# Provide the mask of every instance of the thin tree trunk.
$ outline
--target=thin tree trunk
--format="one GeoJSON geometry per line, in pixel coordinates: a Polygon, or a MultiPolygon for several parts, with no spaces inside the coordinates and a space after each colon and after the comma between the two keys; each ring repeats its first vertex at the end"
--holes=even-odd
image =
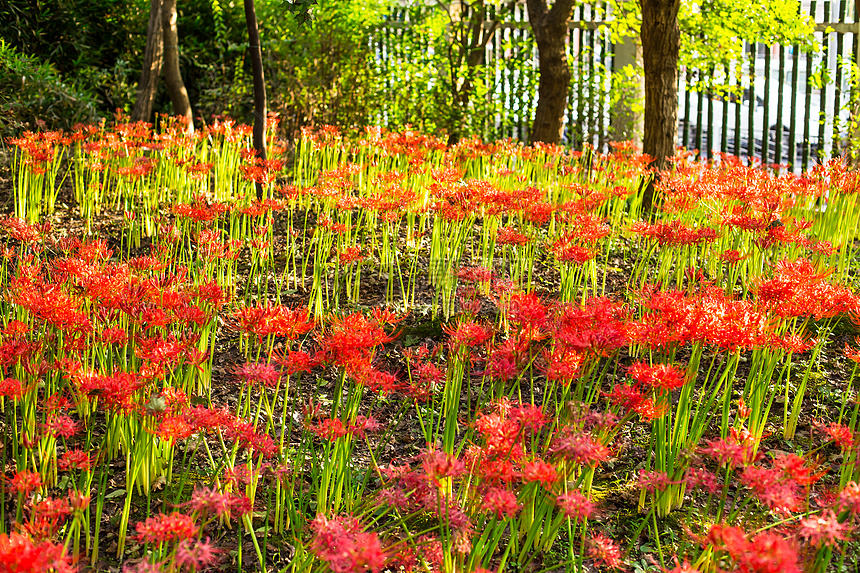
{"type": "Polygon", "coordinates": [[[152,117],[152,109],[162,66],[163,54],[162,14],[162,0],[151,0],[150,18],[147,30],[147,39],[145,51],[145,57],[136,100],[131,116],[132,121],[150,121],[152,117]]]}
{"type": "Polygon", "coordinates": [[[574,0],[557,0],[548,11],[546,0],[527,0],[529,19],[538,48],[539,58],[539,94],[538,103],[530,135],[530,141],[559,144],[562,138],[564,118],[571,78],[571,73],[567,62],[566,43],[569,22],[574,6],[574,0]]]}
{"type": "MultiPolygon", "coordinates": [[[[659,171],[668,168],[668,158],[673,156],[677,138],[677,110],[678,64],[680,45],[680,35],[678,19],[679,0],[640,0],[642,11],[641,33],[645,81],[645,116],[643,152],[655,158],[653,167],[659,171]]],[[[654,188],[653,181],[646,186],[643,197],[643,210],[650,213],[653,206],[654,188]]]]}
{"type": "MultiPolygon", "coordinates": [[[[244,0],[244,6],[249,39],[250,57],[252,69],[254,92],[255,116],[253,131],[253,143],[257,158],[263,160],[267,159],[266,139],[267,104],[262,55],[259,32],[253,0],[244,0]]],[[[259,180],[256,184],[257,199],[262,200],[263,196],[263,187],[259,180]]]]}
{"type": "Polygon", "coordinates": [[[184,117],[187,121],[187,131],[192,134],[194,130],[191,104],[180,72],[179,59],[176,0],[163,0],[162,13],[162,18],[164,49],[164,73],[165,85],[173,107],[173,114],[184,117]]]}

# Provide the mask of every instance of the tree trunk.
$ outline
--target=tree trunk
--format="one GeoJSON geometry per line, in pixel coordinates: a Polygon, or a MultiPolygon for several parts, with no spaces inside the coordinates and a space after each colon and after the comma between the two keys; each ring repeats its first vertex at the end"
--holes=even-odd
{"type": "Polygon", "coordinates": [[[561,143],[564,116],[571,79],[571,73],[567,63],[566,44],[568,25],[574,6],[574,0],[557,0],[549,10],[546,0],[527,0],[527,4],[529,19],[538,48],[539,58],[539,98],[530,136],[531,143],[540,142],[557,144],[561,143]]]}
{"type": "MultiPolygon", "coordinates": [[[[673,157],[677,138],[677,110],[678,64],[680,45],[680,35],[678,19],[679,0],[640,0],[642,11],[641,35],[645,78],[645,116],[643,152],[655,158],[653,165],[658,171],[668,168],[667,158],[673,157]]],[[[643,197],[643,209],[648,212],[652,211],[654,190],[653,181],[646,187],[643,197]]]]}
{"type": "Polygon", "coordinates": [[[183,117],[187,122],[187,131],[192,134],[194,130],[192,111],[187,91],[181,76],[179,61],[176,0],[163,0],[162,13],[163,38],[164,46],[164,71],[165,85],[173,107],[174,114],[183,117]]]}
{"type": "MultiPolygon", "coordinates": [[[[263,160],[267,159],[266,144],[267,103],[260,38],[253,0],[244,0],[244,6],[249,39],[250,57],[252,69],[254,91],[255,117],[253,129],[253,143],[257,158],[263,160]]],[[[255,185],[258,200],[263,200],[263,186],[258,180],[255,185]]]]}
{"type": "Polygon", "coordinates": [[[132,121],[152,121],[152,110],[162,65],[163,55],[162,12],[162,0],[151,0],[151,8],[147,34],[144,63],[138,89],[137,98],[131,116],[132,121]]]}

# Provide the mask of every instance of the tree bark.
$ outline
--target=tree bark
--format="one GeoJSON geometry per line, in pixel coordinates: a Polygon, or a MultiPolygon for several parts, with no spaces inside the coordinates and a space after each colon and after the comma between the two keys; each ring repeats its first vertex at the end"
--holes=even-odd
{"type": "Polygon", "coordinates": [[[561,143],[564,116],[571,79],[571,73],[567,62],[566,43],[568,28],[574,5],[574,0],[557,0],[549,10],[546,0],[526,0],[530,24],[538,47],[539,61],[539,94],[538,103],[530,135],[530,143],[541,142],[557,144],[561,143]]]}
{"type": "MultiPolygon", "coordinates": [[[[677,136],[677,110],[678,62],[680,47],[680,34],[678,19],[679,0],[640,0],[642,12],[641,34],[645,81],[645,115],[643,152],[654,158],[653,168],[664,171],[668,166],[668,158],[674,155],[677,136]]],[[[653,206],[653,181],[647,185],[643,195],[643,210],[650,213],[653,206]]]]}
{"type": "MultiPolygon", "coordinates": [[[[257,158],[263,160],[267,159],[266,139],[267,103],[260,38],[253,0],[244,0],[244,6],[249,39],[250,57],[252,70],[254,93],[255,117],[253,129],[253,143],[257,158]]],[[[255,186],[258,200],[263,200],[263,186],[258,180],[255,186]]]]}
{"type": "Polygon", "coordinates": [[[180,72],[179,59],[176,0],[163,0],[162,11],[162,18],[164,53],[164,73],[165,85],[173,107],[174,114],[183,117],[187,122],[187,132],[192,134],[194,130],[191,104],[180,72]]]}
{"type": "Polygon", "coordinates": [[[152,110],[162,66],[163,54],[162,9],[162,0],[151,0],[150,18],[147,30],[147,37],[144,62],[135,104],[131,114],[132,121],[152,121],[152,110]]]}

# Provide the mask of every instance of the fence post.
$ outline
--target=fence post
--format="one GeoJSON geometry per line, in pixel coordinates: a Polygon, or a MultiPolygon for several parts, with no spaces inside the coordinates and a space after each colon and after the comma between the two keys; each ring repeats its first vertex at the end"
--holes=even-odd
{"type": "Polygon", "coordinates": [[[611,106],[610,114],[611,140],[616,141],[632,140],[641,149],[643,141],[644,129],[644,78],[641,45],[639,39],[633,36],[626,36],[621,38],[619,43],[613,44],[613,58],[612,62],[613,82],[613,89],[621,89],[622,93],[610,98],[611,106]]]}

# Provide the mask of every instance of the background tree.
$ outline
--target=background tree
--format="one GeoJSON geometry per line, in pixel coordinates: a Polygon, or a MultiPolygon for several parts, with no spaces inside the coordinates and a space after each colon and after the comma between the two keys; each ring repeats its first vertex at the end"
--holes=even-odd
{"type": "MultiPolygon", "coordinates": [[[[645,116],[643,152],[655,158],[654,166],[659,170],[667,168],[667,158],[673,156],[677,138],[677,88],[679,68],[706,70],[708,71],[688,78],[692,88],[715,95],[742,94],[744,80],[741,67],[732,64],[743,59],[744,45],[753,43],[797,45],[804,50],[814,49],[814,24],[811,18],[800,13],[798,0],[701,0],[640,0],[636,3],[623,0],[612,0],[614,32],[620,35],[639,34],[642,42],[645,82],[645,116]]],[[[653,185],[649,184],[643,197],[643,207],[650,212],[653,200],[653,185]]]]}
{"type": "MultiPolygon", "coordinates": [[[[681,0],[641,0],[642,14],[641,35],[645,84],[645,98],[643,152],[654,158],[653,167],[658,170],[666,169],[669,156],[673,156],[677,138],[677,125],[678,59],[680,48],[680,32],[677,15],[681,0]]],[[[651,179],[644,190],[643,205],[644,210],[650,213],[653,203],[654,183],[651,179]]]]}
{"type": "Polygon", "coordinates": [[[149,25],[147,31],[147,39],[145,55],[138,93],[138,99],[133,110],[132,119],[147,121],[151,118],[152,106],[155,96],[159,71],[163,71],[165,87],[172,103],[174,115],[184,117],[188,132],[193,132],[194,128],[191,104],[181,73],[179,61],[177,18],[176,0],[151,0],[149,25]]]}
{"type": "Polygon", "coordinates": [[[571,72],[567,61],[566,44],[569,23],[576,0],[556,0],[550,9],[546,0],[527,0],[529,20],[538,49],[539,59],[539,75],[538,102],[530,135],[530,142],[561,143],[564,116],[571,80],[571,72]]]}
{"type": "Polygon", "coordinates": [[[132,121],[149,121],[152,116],[152,110],[155,99],[163,61],[162,0],[150,0],[150,17],[147,29],[147,35],[145,53],[141,76],[138,85],[137,99],[131,114],[132,121]]]}
{"type": "MultiPolygon", "coordinates": [[[[244,0],[246,23],[248,32],[250,56],[252,67],[254,94],[254,110],[253,143],[257,160],[263,161],[267,160],[266,141],[266,131],[267,109],[266,93],[260,37],[254,4],[254,0],[244,0]]],[[[255,184],[258,201],[263,199],[263,185],[258,180],[255,184]]]]}

